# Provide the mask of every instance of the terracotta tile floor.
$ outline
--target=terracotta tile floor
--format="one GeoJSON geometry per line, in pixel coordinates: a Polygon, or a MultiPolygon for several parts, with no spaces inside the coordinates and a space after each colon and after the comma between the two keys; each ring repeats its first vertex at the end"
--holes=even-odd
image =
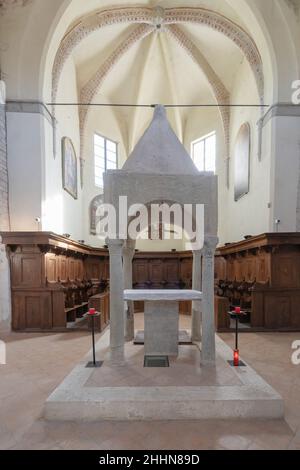
{"type": "MultiPolygon", "coordinates": [[[[285,401],[285,420],[266,421],[262,420],[222,421],[139,422],[104,422],[83,424],[47,422],[40,418],[44,402],[49,395],[90,348],[90,335],[83,332],[60,334],[20,334],[0,331],[0,338],[7,342],[7,366],[0,366],[0,449],[181,449],[300,449],[300,366],[291,365],[291,342],[300,338],[300,333],[269,334],[258,334],[244,333],[240,335],[240,348],[243,356],[275,389],[281,393],[285,401]]],[[[233,346],[233,334],[222,334],[221,336],[229,345],[233,346]]],[[[189,328],[189,317],[181,317],[181,328],[189,328]]],[[[136,328],[142,328],[142,315],[137,315],[136,328]]]]}

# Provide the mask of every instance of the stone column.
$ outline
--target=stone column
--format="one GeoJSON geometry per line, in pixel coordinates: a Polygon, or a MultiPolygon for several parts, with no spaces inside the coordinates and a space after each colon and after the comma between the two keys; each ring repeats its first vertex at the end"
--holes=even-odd
{"type": "Polygon", "coordinates": [[[107,242],[110,258],[110,359],[112,364],[119,365],[124,362],[124,311],[123,288],[123,277],[122,254],[122,250],[124,241],[119,239],[109,239],[107,242]]]}
{"type": "MultiPolygon", "coordinates": [[[[191,333],[191,337],[192,341],[201,341],[201,318],[202,314],[201,309],[201,301],[192,301],[192,310],[191,333]]],[[[201,264],[202,258],[202,250],[193,251],[193,273],[192,286],[193,290],[197,290],[202,291],[202,268],[201,264]]]]}
{"type": "MultiPolygon", "coordinates": [[[[124,285],[124,289],[132,289],[132,262],[135,250],[135,240],[127,240],[124,245],[123,250],[123,267],[124,285]]],[[[134,338],[134,301],[126,301],[125,304],[124,314],[125,320],[125,341],[132,341],[134,338]]]]}
{"type": "Polygon", "coordinates": [[[205,237],[203,252],[202,287],[203,291],[202,312],[202,334],[201,357],[201,364],[215,365],[215,330],[214,307],[214,258],[216,246],[218,242],[217,237],[210,236],[212,237],[205,237]]]}

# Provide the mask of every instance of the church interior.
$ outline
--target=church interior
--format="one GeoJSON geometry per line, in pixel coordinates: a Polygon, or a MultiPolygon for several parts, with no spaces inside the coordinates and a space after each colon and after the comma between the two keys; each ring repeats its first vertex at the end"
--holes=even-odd
{"type": "Polygon", "coordinates": [[[300,450],[300,0],[0,0],[0,450],[300,450]],[[201,244],[193,244],[189,230],[181,228],[175,210],[168,220],[135,224],[139,235],[130,237],[134,214],[149,214],[159,204],[169,209],[197,206],[201,219],[201,244]],[[101,215],[109,204],[121,218],[126,214],[121,200],[125,197],[130,207],[124,233],[102,235],[101,215]]]}

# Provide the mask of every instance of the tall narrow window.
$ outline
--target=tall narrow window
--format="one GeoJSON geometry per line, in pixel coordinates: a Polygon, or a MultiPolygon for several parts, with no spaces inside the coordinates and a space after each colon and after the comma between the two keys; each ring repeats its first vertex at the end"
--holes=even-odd
{"type": "Polygon", "coordinates": [[[217,133],[213,132],[191,143],[191,150],[192,158],[196,166],[199,171],[206,171],[215,172],[216,160],[216,134],[217,133]]]}
{"type": "Polygon", "coordinates": [[[94,153],[95,175],[95,186],[103,188],[103,173],[110,169],[117,169],[117,144],[110,140],[97,134],[94,134],[94,153]]]}

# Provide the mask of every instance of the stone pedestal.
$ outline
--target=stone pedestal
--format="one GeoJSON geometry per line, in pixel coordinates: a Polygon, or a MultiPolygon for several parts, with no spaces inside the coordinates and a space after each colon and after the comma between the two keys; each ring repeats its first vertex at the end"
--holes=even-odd
{"type": "Polygon", "coordinates": [[[145,355],[157,355],[178,356],[178,342],[179,320],[179,307],[178,302],[174,301],[169,302],[161,301],[145,301],[145,315],[144,313],[145,328],[144,341],[145,355]]]}

